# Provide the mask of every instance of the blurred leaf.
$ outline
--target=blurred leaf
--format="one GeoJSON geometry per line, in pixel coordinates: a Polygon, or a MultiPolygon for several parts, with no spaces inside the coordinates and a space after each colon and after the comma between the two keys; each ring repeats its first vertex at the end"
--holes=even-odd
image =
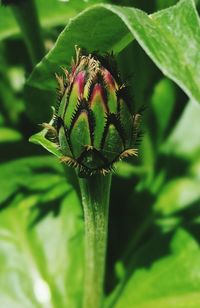
{"type": "Polygon", "coordinates": [[[165,79],[160,80],[155,87],[151,98],[152,106],[155,115],[156,121],[156,130],[157,140],[159,141],[163,136],[169,124],[171,115],[172,113],[175,102],[175,91],[173,82],[168,79],[164,78],[165,79]]]}
{"type": "Polygon", "coordinates": [[[144,176],[137,187],[137,190],[140,191],[144,190],[144,188],[147,188],[151,184],[154,177],[155,169],[154,171],[155,159],[155,151],[150,135],[148,131],[146,131],[142,140],[140,147],[140,153],[141,153],[140,157],[141,163],[146,172],[145,176],[144,176]]]}
{"type": "MultiPolygon", "coordinates": [[[[158,10],[164,9],[168,7],[176,4],[179,0],[156,0],[156,5],[158,10]]],[[[193,1],[197,4],[199,1],[200,0],[195,0],[193,1]]]]}
{"type": "MultiPolygon", "coordinates": [[[[95,0],[91,1],[75,0],[64,3],[64,2],[57,0],[48,0],[48,6],[46,0],[36,0],[36,3],[40,20],[43,27],[51,27],[66,24],[67,21],[81,10],[82,10],[92,3],[104,2],[106,1],[101,1],[95,0]]],[[[6,7],[0,6],[0,18],[1,22],[0,27],[0,40],[5,38],[19,33],[20,31],[18,26],[14,18],[10,7],[6,7]]]]}
{"type": "Polygon", "coordinates": [[[74,52],[74,45],[78,45],[85,48],[89,51],[113,51],[117,53],[124,49],[135,37],[144,50],[160,69],[164,74],[176,82],[190,97],[200,101],[200,97],[199,82],[200,82],[198,62],[200,43],[200,31],[199,20],[192,0],[181,0],[177,5],[149,16],[143,12],[134,8],[106,5],[97,5],[86,10],[70,21],[59,37],[54,47],[35,68],[28,81],[29,88],[29,92],[37,92],[37,88],[52,91],[52,97],[49,93],[49,104],[54,103],[56,85],[54,76],[55,72],[59,70],[60,66],[69,66],[74,52]],[[95,20],[95,27],[91,27],[95,20]]]}
{"type": "Polygon", "coordinates": [[[147,269],[143,268],[135,270],[125,287],[120,297],[114,307],[119,308],[129,307],[146,308],[153,308],[157,307],[168,308],[175,308],[179,307],[196,308],[200,306],[200,299],[199,295],[200,289],[200,250],[199,246],[191,236],[183,230],[178,230],[170,244],[170,254],[156,261],[147,269]]]}
{"type": "Polygon", "coordinates": [[[72,184],[64,175],[63,168],[53,157],[45,156],[19,159],[1,165],[0,182],[0,205],[7,204],[1,208],[0,221],[0,307],[23,307],[32,308],[39,307],[59,307],[79,307],[82,300],[83,238],[83,228],[82,211],[79,198],[72,184]]]}
{"type": "Polygon", "coordinates": [[[189,170],[191,175],[198,180],[200,180],[200,155],[198,155],[196,160],[195,158],[194,161],[193,160],[189,170]]]}
{"type": "Polygon", "coordinates": [[[114,175],[125,178],[130,178],[134,176],[141,176],[148,172],[147,171],[143,166],[138,166],[132,165],[132,164],[125,161],[120,161],[115,164],[115,171],[114,175]]]}
{"type": "Polygon", "coordinates": [[[167,233],[179,227],[182,221],[182,217],[176,216],[163,216],[163,217],[156,219],[155,223],[160,227],[163,233],[167,233]]]}
{"type": "MultiPolygon", "coordinates": [[[[32,226],[30,225],[31,217],[35,211],[32,207],[34,204],[34,197],[25,199],[18,196],[11,206],[2,211],[0,217],[0,306],[14,308],[24,307],[28,308],[43,307],[54,308],[69,307],[80,307],[83,285],[82,281],[83,245],[83,224],[81,219],[82,213],[78,198],[75,192],[72,190],[65,198],[60,206],[60,211],[58,216],[51,215],[51,212],[47,212],[44,218],[32,226]]],[[[55,203],[54,208],[60,205],[55,203]]]]}
{"type": "Polygon", "coordinates": [[[7,72],[8,78],[10,82],[10,84],[12,88],[15,92],[18,92],[23,91],[24,86],[25,82],[25,73],[23,68],[21,67],[13,67],[13,66],[9,68],[7,72]]]}
{"type": "Polygon", "coordinates": [[[181,210],[182,210],[189,206],[198,201],[200,201],[200,182],[191,178],[186,178],[182,177],[182,178],[172,180],[164,186],[164,187],[158,195],[156,203],[154,207],[155,210],[164,215],[169,215],[181,210]]]}
{"type": "Polygon", "coordinates": [[[0,126],[3,126],[4,124],[4,118],[2,114],[0,112],[0,126]]]}
{"type": "Polygon", "coordinates": [[[41,175],[39,172],[35,174],[33,172],[32,176],[27,178],[25,182],[24,179],[19,179],[19,183],[21,186],[22,187],[29,189],[27,190],[36,191],[44,191],[48,189],[48,188],[52,188],[51,189],[56,186],[62,184],[62,182],[65,182],[63,177],[59,174],[53,174],[45,172],[41,172],[41,175]]]}
{"type": "Polygon", "coordinates": [[[22,139],[22,135],[17,131],[10,128],[2,127],[0,127],[0,143],[10,142],[14,142],[18,141],[22,139]]]}
{"type": "Polygon", "coordinates": [[[176,4],[179,0],[163,0],[165,1],[161,0],[156,0],[156,5],[158,10],[164,9],[168,7],[176,4]]]}
{"type": "MultiPolygon", "coordinates": [[[[24,70],[20,67],[13,67],[12,65],[8,65],[7,61],[5,58],[6,53],[4,47],[6,46],[2,43],[0,46],[0,107],[3,114],[6,122],[12,125],[14,124],[16,125],[19,121],[21,114],[24,110],[24,101],[18,96],[19,92],[23,89],[25,83],[24,70]]],[[[0,9],[1,11],[1,6],[0,9]]]]}
{"type": "Polygon", "coordinates": [[[13,160],[13,161],[5,163],[6,164],[1,164],[0,183],[1,190],[0,191],[0,203],[5,202],[8,198],[13,196],[18,190],[22,189],[22,187],[27,187],[30,191],[31,189],[35,190],[39,188],[39,190],[49,187],[53,186],[58,179],[58,174],[61,173],[60,179],[61,181],[63,176],[62,173],[62,166],[55,161],[53,157],[46,156],[38,157],[34,156],[34,157],[25,158],[13,160]],[[44,170],[48,170],[48,177],[46,177],[46,184],[43,175],[38,177],[38,173],[40,169],[43,174],[44,170]],[[56,172],[57,176],[54,176],[56,172]]]}
{"type": "Polygon", "coordinates": [[[190,101],[187,105],[182,116],[169,137],[167,141],[162,148],[162,152],[169,154],[174,154],[180,156],[184,158],[188,157],[189,158],[200,154],[200,131],[199,127],[200,119],[200,106],[196,102],[190,101]]]}
{"type": "MultiPolygon", "coordinates": [[[[19,118],[21,114],[24,109],[24,103],[14,92],[12,88],[6,75],[2,72],[0,72],[0,79],[1,77],[0,86],[0,102],[1,108],[5,115],[5,117],[11,124],[16,124],[19,120],[19,118]]],[[[5,65],[3,69],[7,69],[5,65]]]]}
{"type": "Polygon", "coordinates": [[[118,64],[120,74],[123,80],[127,82],[128,86],[129,93],[133,103],[132,105],[132,109],[134,112],[140,110],[142,106],[147,105],[147,101],[149,101],[149,97],[151,94],[149,90],[154,86],[157,81],[160,72],[151,60],[140,46],[136,40],[134,40],[118,54],[116,59],[118,64]]]}

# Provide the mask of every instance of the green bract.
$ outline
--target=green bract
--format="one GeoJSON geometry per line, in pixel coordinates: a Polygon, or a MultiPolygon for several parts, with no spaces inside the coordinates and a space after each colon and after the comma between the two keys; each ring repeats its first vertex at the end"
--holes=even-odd
{"type": "Polygon", "coordinates": [[[54,115],[52,124],[43,124],[48,129],[49,133],[53,134],[54,139],[63,155],[61,160],[71,166],[78,167],[81,173],[90,175],[97,172],[105,174],[113,169],[113,164],[124,157],[138,154],[135,147],[138,134],[138,130],[140,114],[131,114],[129,104],[131,103],[125,86],[121,81],[113,63],[113,56],[100,57],[94,54],[86,55],[81,54],[80,48],[77,52],[76,62],[72,63],[71,73],[64,69],[65,76],[56,76],[59,84],[59,102],[54,115]]]}

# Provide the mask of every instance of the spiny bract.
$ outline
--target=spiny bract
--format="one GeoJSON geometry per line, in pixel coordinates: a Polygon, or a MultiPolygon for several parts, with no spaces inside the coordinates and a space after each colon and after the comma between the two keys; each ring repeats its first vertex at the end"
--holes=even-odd
{"type": "Polygon", "coordinates": [[[140,119],[140,113],[132,115],[129,107],[131,103],[128,95],[126,87],[120,80],[119,75],[113,65],[114,61],[112,55],[101,57],[94,54],[82,54],[80,49],[76,47],[76,62],[73,61],[71,72],[64,69],[65,76],[56,76],[59,86],[59,102],[54,115],[52,125],[43,123],[50,133],[54,135],[54,140],[58,145],[63,155],[61,160],[71,166],[78,167],[80,173],[84,175],[91,175],[95,173],[100,173],[105,174],[113,169],[113,164],[117,161],[128,156],[137,155],[136,143],[140,119]]]}

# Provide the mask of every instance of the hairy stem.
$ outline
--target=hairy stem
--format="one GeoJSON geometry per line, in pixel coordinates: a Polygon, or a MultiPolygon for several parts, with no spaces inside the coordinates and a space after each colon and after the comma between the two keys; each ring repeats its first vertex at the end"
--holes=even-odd
{"type": "Polygon", "coordinates": [[[81,192],[85,223],[85,246],[86,252],[85,275],[85,284],[84,301],[83,308],[100,308],[102,305],[105,268],[105,262],[107,242],[108,213],[109,207],[110,188],[111,180],[111,175],[104,176],[100,175],[96,175],[86,178],[80,178],[79,180],[81,192]]]}
{"type": "Polygon", "coordinates": [[[45,50],[43,41],[41,33],[41,30],[37,13],[37,11],[34,0],[25,0],[12,5],[12,10],[21,30],[25,43],[31,59],[32,63],[33,66],[39,62],[44,55],[45,54],[45,50]]]}

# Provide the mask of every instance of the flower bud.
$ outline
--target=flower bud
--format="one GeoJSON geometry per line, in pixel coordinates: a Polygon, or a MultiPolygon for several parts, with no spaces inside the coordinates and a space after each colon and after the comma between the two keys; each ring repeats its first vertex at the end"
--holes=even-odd
{"type": "Polygon", "coordinates": [[[119,78],[112,66],[109,67],[111,56],[101,58],[95,55],[82,55],[79,48],[77,52],[76,62],[72,64],[71,72],[64,70],[65,77],[56,76],[59,84],[59,102],[54,117],[53,129],[56,133],[56,139],[63,156],[61,160],[69,165],[79,168],[79,172],[86,175],[90,175],[98,172],[104,174],[112,170],[115,162],[127,156],[137,155],[137,150],[135,147],[138,131],[139,124],[138,120],[140,116],[139,114],[132,115],[129,106],[128,96],[126,92],[126,88],[124,84],[120,83],[119,78]]]}

